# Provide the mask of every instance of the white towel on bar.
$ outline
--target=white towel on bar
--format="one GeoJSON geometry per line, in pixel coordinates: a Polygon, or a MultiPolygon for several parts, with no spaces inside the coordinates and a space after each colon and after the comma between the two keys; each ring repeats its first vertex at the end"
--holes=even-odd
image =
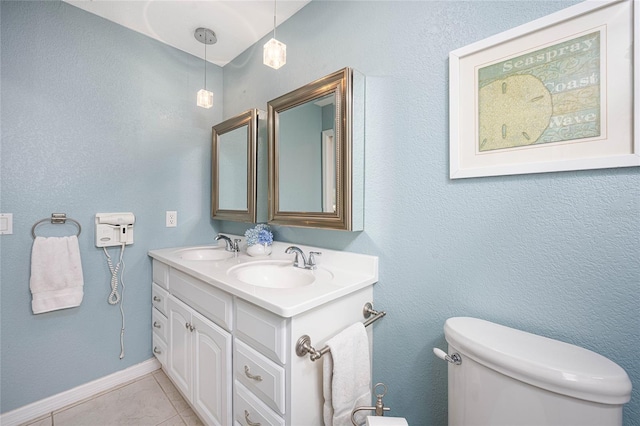
{"type": "Polygon", "coordinates": [[[83,298],[83,275],[78,240],[76,236],[67,237],[36,237],[32,249],[30,287],[32,295],[32,309],[35,314],[79,306],[83,298]]]}
{"type": "MultiPolygon", "coordinates": [[[[369,343],[367,334],[364,326],[361,322],[357,322],[327,341],[330,351],[323,356],[323,373],[324,419],[325,426],[352,426],[351,419],[351,412],[357,407],[371,405],[371,377],[369,343]]],[[[357,412],[355,418],[358,424],[363,424],[368,411],[357,412]]]]}

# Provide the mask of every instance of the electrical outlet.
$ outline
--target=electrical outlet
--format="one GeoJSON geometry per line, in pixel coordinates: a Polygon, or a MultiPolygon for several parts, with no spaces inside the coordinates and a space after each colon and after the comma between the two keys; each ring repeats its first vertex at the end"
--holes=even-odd
{"type": "Polygon", "coordinates": [[[177,211],[166,211],[166,227],[177,227],[177,211]]]}
{"type": "Polygon", "coordinates": [[[0,213],[0,235],[13,234],[13,217],[12,213],[0,213]]]}

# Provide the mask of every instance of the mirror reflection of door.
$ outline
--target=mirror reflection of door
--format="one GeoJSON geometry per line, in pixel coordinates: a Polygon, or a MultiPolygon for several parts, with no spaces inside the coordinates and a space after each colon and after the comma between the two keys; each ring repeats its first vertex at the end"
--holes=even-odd
{"type": "Polygon", "coordinates": [[[248,170],[247,159],[248,155],[247,150],[247,126],[243,126],[219,136],[220,140],[218,147],[218,167],[219,185],[218,189],[219,193],[219,208],[222,210],[247,210],[247,174],[248,170]]]}
{"type": "Polygon", "coordinates": [[[279,209],[284,212],[334,212],[336,195],[335,174],[335,143],[333,135],[328,139],[329,134],[335,134],[335,93],[320,97],[278,113],[279,127],[278,141],[279,193],[279,209]],[[329,153],[325,153],[325,143],[334,145],[329,153]],[[325,131],[329,132],[325,138],[325,131]],[[332,155],[333,160],[328,159],[332,155]]]}
{"type": "Polygon", "coordinates": [[[333,129],[331,129],[322,131],[322,206],[323,212],[336,212],[336,158],[335,133],[333,129]]]}

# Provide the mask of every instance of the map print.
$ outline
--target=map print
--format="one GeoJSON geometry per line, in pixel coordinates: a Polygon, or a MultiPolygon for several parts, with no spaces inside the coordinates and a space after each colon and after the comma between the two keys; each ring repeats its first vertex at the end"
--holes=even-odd
{"type": "Polygon", "coordinates": [[[478,152],[589,138],[600,136],[600,32],[599,31],[478,69],[478,111],[479,125],[478,152]]]}

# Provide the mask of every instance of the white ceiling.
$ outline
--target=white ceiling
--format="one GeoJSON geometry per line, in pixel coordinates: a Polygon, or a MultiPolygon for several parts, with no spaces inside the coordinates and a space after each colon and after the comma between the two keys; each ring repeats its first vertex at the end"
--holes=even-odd
{"type": "MultiPolygon", "coordinates": [[[[217,37],[217,43],[207,46],[207,61],[223,66],[273,30],[274,0],[269,0],[63,0],[70,4],[143,34],[198,57],[204,58],[205,45],[194,38],[195,28],[204,27],[213,30],[217,37]]],[[[312,0],[279,0],[276,5],[278,26],[312,0]]]]}

